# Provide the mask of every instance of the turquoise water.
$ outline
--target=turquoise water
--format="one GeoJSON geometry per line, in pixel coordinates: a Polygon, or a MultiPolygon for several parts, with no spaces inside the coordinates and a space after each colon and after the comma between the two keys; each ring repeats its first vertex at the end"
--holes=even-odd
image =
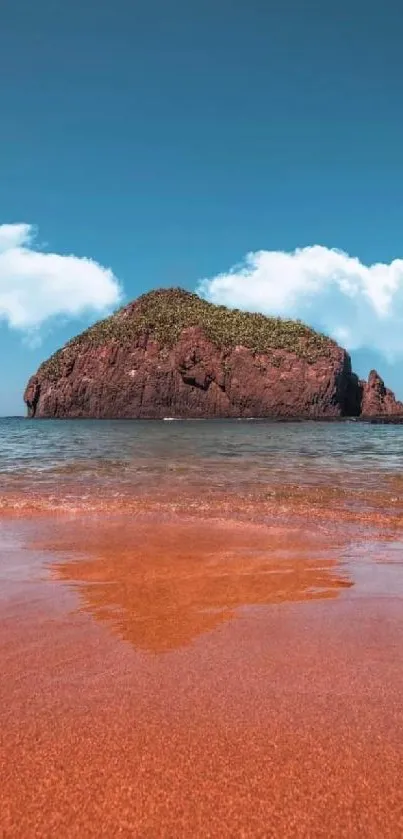
{"type": "Polygon", "coordinates": [[[325,466],[355,466],[370,463],[381,469],[403,467],[403,427],[398,425],[370,425],[353,422],[331,423],[310,422],[292,423],[273,423],[263,420],[174,421],[170,422],[129,420],[42,420],[0,419],[0,473],[29,470],[42,471],[68,463],[80,463],[90,461],[127,464],[156,458],[163,462],[174,459],[185,460],[194,458],[244,461],[256,456],[267,461],[279,458],[290,464],[303,464],[312,460],[325,466]]]}
{"type": "Polygon", "coordinates": [[[132,499],[153,496],[173,502],[175,498],[198,497],[200,504],[224,498],[236,499],[238,505],[254,496],[269,498],[282,490],[308,494],[316,489],[338,491],[351,504],[396,507],[400,502],[400,481],[403,475],[403,426],[371,425],[356,423],[272,423],[265,421],[179,421],[165,422],[143,421],[60,420],[32,421],[21,419],[0,419],[0,497],[3,504],[20,503],[28,506],[32,500],[47,499],[47,503],[95,503],[97,499],[132,499]]]}
{"type": "Polygon", "coordinates": [[[272,423],[265,421],[184,421],[57,420],[31,421],[23,419],[0,419],[0,473],[33,471],[42,472],[69,464],[107,463],[126,467],[157,459],[162,464],[172,461],[190,462],[196,459],[208,461],[212,459],[223,462],[234,460],[241,463],[254,458],[262,459],[268,467],[279,459],[288,466],[303,466],[313,462],[319,467],[338,469],[353,468],[366,464],[381,469],[399,469],[403,467],[403,426],[372,425],[357,423],[327,423],[313,422],[291,423],[272,423]]]}

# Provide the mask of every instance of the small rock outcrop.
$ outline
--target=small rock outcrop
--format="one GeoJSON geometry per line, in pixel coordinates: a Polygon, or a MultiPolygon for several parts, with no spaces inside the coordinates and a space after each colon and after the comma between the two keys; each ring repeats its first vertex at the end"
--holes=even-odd
{"type": "Polygon", "coordinates": [[[366,417],[377,417],[403,415],[403,403],[396,400],[394,393],[386,387],[383,380],[376,370],[372,370],[369,375],[367,382],[362,382],[361,416],[366,417]]]}
{"type": "Polygon", "coordinates": [[[368,383],[362,383],[352,371],[349,355],[333,341],[299,322],[233,310],[211,304],[193,294],[177,288],[150,292],[75,338],[42,365],[28,383],[24,396],[29,417],[163,418],[168,417],[195,418],[254,417],[293,418],[328,418],[370,416],[403,413],[403,405],[397,401],[376,373],[371,373],[368,383]]]}

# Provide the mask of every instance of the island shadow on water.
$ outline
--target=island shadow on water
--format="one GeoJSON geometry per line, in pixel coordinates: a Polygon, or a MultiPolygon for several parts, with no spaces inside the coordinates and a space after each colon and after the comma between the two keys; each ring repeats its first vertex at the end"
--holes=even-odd
{"type": "Polygon", "coordinates": [[[131,522],[112,522],[88,526],[88,522],[75,525],[73,538],[67,527],[59,528],[45,547],[54,555],[49,566],[52,577],[73,587],[79,598],[79,608],[107,626],[123,640],[130,642],[136,649],[156,654],[171,651],[188,645],[198,637],[235,618],[243,607],[255,607],[336,597],[353,583],[328,546],[309,535],[280,528],[262,528],[231,523],[160,522],[154,519],[131,522]],[[63,560],[54,559],[62,552],[63,560]]]}

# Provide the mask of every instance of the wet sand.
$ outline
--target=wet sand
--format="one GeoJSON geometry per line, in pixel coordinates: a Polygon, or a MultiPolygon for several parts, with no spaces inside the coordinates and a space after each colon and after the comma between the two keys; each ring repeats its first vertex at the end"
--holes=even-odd
{"type": "Polygon", "coordinates": [[[6,837],[231,837],[399,837],[403,835],[403,572],[403,553],[397,533],[352,533],[345,527],[316,528],[281,522],[257,526],[238,521],[128,514],[111,517],[89,515],[0,521],[0,577],[0,734],[1,740],[0,835],[6,837]]]}

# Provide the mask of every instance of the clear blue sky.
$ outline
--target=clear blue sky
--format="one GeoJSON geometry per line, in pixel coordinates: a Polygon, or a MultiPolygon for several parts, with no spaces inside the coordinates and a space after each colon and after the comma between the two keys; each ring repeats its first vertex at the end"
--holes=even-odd
{"type": "MultiPolygon", "coordinates": [[[[403,10],[400,2],[318,2],[254,0],[146,0],[68,0],[2,0],[0,29],[1,115],[0,156],[0,223],[24,222],[38,226],[41,242],[57,253],[91,257],[111,269],[122,282],[127,299],[156,286],[173,284],[194,288],[198,279],[225,271],[251,250],[286,250],[316,244],[340,248],[368,264],[403,256],[403,10]]],[[[29,375],[47,355],[83,327],[85,321],[72,319],[44,329],[42,343],[33,349],[4,321],[0,327],[0,414],[22,413],[21,392],[29,375]]],[[[363,374],[374,363],[403,397],[403,375],[399,358],[389,362],[369,346],[352,353],[356,368],[363,374]]]]}

